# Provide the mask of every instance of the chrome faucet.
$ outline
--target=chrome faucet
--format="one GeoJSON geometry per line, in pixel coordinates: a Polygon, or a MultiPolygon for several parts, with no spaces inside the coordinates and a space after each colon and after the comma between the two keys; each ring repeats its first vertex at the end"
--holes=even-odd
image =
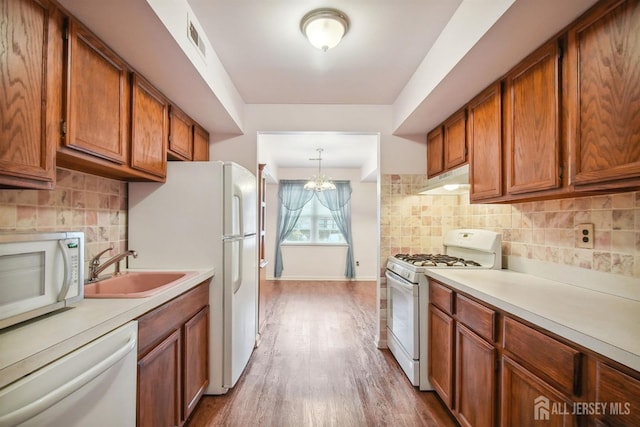
{"type": "Polygon", "coordinates": [[[107,260],[102,264],[100,262],[100,257],[105,253],[113,249],[112,246],[93,257],[90,263],[90,268],[89,281],[95,281],[100,273],[110,266],[115,264],[115,270],[114,275],[118,275],[120,272],[120,261],[125,258],[129,256],[137,257],[137,252],[133,250],[128,250],[114,256],[107,260]]]}

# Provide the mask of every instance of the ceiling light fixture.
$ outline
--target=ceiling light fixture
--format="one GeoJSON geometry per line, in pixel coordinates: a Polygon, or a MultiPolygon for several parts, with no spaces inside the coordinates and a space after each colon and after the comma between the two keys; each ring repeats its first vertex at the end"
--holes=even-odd
{"type": "Polygon", "coordinates": [[[336,46],[347,32],[349,28],[349,19],[344,13],[336,9],[328,8],[320,8],[307,13],[302,19],[300,25],[301,31],[308,39],[313,46],[326,52],[327,50],[336,46]]]}
{"type": "Polygon", "coordinates": [[[318,158],[311,158],[308,160],[318,161],[318,174],[311,177],[311,178],[304,186],[304,190],[315,191],[320,192],[328,190],[335,190],[336,186],[321,172],[321,154],[323,150],[322,148],[319,148],[315,151],[318,151],[318,158]]]}

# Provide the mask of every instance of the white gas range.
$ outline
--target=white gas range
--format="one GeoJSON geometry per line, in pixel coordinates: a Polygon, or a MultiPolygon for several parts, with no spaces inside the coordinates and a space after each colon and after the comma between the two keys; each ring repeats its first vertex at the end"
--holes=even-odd
{"type": "Polygon", "coordinates": [[[419,386],[420,390],[432,390],[428,377],[428,333],[429,327],[427,313],[429,301],[428,281],[425,273],[430,269],[447,268],[502,269],[501,234],[492,231],[477,229],[455,229],[446,233],[443,240],[443,254],[398,254],[388,258],[386,275],[387,281],[387,342],[390,350],[414,386],[419,386]]]}

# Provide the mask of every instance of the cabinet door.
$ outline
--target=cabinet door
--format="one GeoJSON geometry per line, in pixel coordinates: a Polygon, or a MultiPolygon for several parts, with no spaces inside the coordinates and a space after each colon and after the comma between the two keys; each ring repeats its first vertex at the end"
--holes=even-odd
{"type": "Polygon", "coordinates": [[[470,201],[479,201],[495,198],[502,195],[502,119],[501,96],[500,83],[496,83],[488,88],[471,101],[468,106],[468,120],[467,127],[468,131],[470,174],[470,201]]]}
{"type": "Polygon", "coordinates": [[[196,124],[193,131],[193,161],[209,161],[209,133],[204,129],[200,126],[196,124]]]}
{"type": "Polygon", "coordinates": [[[180,329],[176,330],[138,361],[138,414],[137,427],[172,427],[181,425],[181,334],[180,329]]]}
{"type": "Polygon", "coordinates": [[[187,419],[195,407],[206,388],[209,382],[209,353],[208,348],[209,326],[209,307],[207,306],[185,323],[184,330],[184,369],[183,408],[183,420],[187,419]]]}
{"type": "Polygon", "coordinates": [[[128,125],[129,83],[127,66],[118,56],[86,29],[74,20],[70,19],[69,34],[66,99],[67,133],[63,141],[64,146],[104,159],[119,165],[128,165],[128,125]]]}
{"type": "Polygon", "coordinates": [[[55,172],[54,157],[59,131],[62,74],[62,20],[58,11],[48,0],[3,0],[0,9],[0,90],[2,94],[0,101],[0,186],[50,189],[54,187],[55,172]]]}
{"type": "Polygon", "coordinates": [[[430,381],[436,391],[444,402],[449,408],[453,408],[453,356],[454,322],[452,318],[431,304],[429,306],[429,334],[428,369],[430,381]]]}
{"type": "Polygon", "coordinates": [[[131,168],[151,174],[160,178],[166,177],[166,150],[168,139],[168,102],[161,93],[139,75],[133,74],[132,80],[131,139],[131,168]]]}
{"type": "Polygon", "coordinates": [[[486,427],[494,427],[496,418],[495,414],[496,394],[496,349],[491,345],[461,324],[456,323],[456,344],[455,385],[456,389],[455,412],[459,421],[463,426],[486,427]]]}
{"type": "Polygon", "coordinates": [[[173,159],[189,161],[193,159],[194,140],[193,129],[193,125],[191,119],[183,112],[175,106],[171,104],[170,115],[170,134],[168,154],[169,158],[173,159]]]}
{"type": "Polygon", "coordinates": [[[630,0],[615,2],[602,2],[596,10],[578,21],[568,34],[567,67],[569,150],[572,184],[589,188],[626,187],[640,184],[640,97],[640,36],[640,0],[630,0]],[[620,179],[633,179],[633,182],[612,182],[620,179]]]}
{"type": "Polygon", "coordinates": [[[446,120],[443,125],[444,129],[444,169],[448,170],[466,162],[467,158],[466,133],[466,108],[459,111],[446,120]]]}
{"type": "Polygon", "coordinates": [[[551,41],[519,64],[505,79],[505,153],[507,188],[508,194],[519,194],[559,188],[561,184],[560,175],[560,119],[559,102],[560,98],[559,77],[559,50],[557,41],[551,41]]]}
{"type": "Polygon", "coordinates": [[[442,126],[439,126],[427,134],[427,173],[428,177],[434,176],[444,171],[444,138],[442,128],[442,126]]]}
{"type": "Polygon", "coordinates": [[[554,427],[562,427],[577,426],[576,416],[571,414],[573,410],[573,404],[545,382],[506,356],[502,356],[502,363],[501,424],[502,427],[543,425],[554,427]]]}

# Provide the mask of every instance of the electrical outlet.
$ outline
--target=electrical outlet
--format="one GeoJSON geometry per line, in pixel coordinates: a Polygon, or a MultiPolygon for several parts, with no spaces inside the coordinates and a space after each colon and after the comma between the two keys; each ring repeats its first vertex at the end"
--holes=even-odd
{"type": "Polygon", "coordinates": [[[576,234],[576,247],[581,248],[590,249],[594,249],[594,242],[595,238],[594,233],[594,224],[584,223],[586,224],[578,224],[576,234]]]}
{"type": "Polygon", "coordinates": [[[357,262],[356,260],[356,266],[359,266],[360,265],[358,260],[357,262]]]}

